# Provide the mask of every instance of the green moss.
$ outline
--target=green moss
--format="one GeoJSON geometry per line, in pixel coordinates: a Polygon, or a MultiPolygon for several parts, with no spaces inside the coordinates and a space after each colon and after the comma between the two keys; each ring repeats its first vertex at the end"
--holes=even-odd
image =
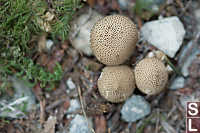
{"type": "Polygon", "coordinates": [[[0,0],[0,77],[1,85],[3,84],[6,88],[6,80],[9,75],[14,75],[22,79],[30,81],[34,84],[40,81],[41,87],[45,87],[49,84],[53,85],[62,78],[62,72],[61,65],[57,64],[53,73],[48,72],[45,68],[38,65],[31,59],[37,51],[37,46],[30,46],[29,42],[34,35],[39,35],[43,32],[48,32],[54,40],[58,37],[63,40],[67,39],[69,28],[69,23],[71,19],[77,8],[80,8],[81,6],[80,0],[56,0],[51,3],[47,3],[46,1],[42,0],[0,0]],[[51,21],[47,21],[44,16],[49,12],[55,16],[51,21]],[[44,25],[42,26],[40,22],[49,24],[51,31],[46,31],[44,25]]]}
{"type": "Polygon", "coordinates": [[[164,5],[164,4],[166,0],[136,0],[134,8],[135,13],[138,15],[143,19],[147,20],[151,18],[153,16],[159,13],[159,8],[164,5]]]}

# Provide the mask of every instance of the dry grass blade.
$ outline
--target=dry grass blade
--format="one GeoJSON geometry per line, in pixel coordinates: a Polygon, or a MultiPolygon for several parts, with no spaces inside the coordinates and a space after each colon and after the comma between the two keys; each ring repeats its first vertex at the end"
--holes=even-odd
{"type": "Polygon", "coordinates": [[[81,91],[80,86],[76,87],[78,88],[78,92],[81,105],[82,111],[87,122],[89,129],[90,127],[91,132],[95,133],[94,129],[92,128],[88,121],[88,119],[84,108],[82,94],[81,96],[81,91]]]}
{"type": "Polygon", "coordinates": [[[184,77],[185,79],[185,77],[180,70],[181,69],[176,68],[166,56],[164,57],[166,58],[164,58],[168,65],[172,68],[174,72],[180,76],[184,77]]]}
{"type": "Polygon", "coordinates": [[[163,120],[161,120],[161,124],[166,132],[169,133],[177,133],[175,130],[170,124],[163,120]]]}
{"type": "Polygon", "coordinates": [[[44,99],[43,98],[40,102],[40,124],[43,124],[45,121],[45,112],[46,100],[44,99]]]}

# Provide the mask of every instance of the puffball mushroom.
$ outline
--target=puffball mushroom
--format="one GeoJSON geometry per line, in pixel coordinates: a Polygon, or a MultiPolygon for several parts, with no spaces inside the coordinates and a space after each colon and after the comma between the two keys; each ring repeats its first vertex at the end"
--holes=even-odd
{"type": "Polygon", "coordinates": [[[136,83],[136,85],[140,91],[144,93],[149,95],[153,95],[158,93],[162,91],[165,87],[166,84],[168,80],[168,73],[164,65],[161,60],[158,59],[154,57],[155,58],[146,58],[140,61],[136,66],[134,70],[135,77],[136,83]]]}
{"type": "Polygon", "coordinates": [[[136,25],[127,17],[120,15],[112,15],[105,17],[97,22],[93,27],[91,31],[90,38],[91,48],[94,54],[101,63],[108,65],[118,65],[124,63],[130,56],[133,52],[135,48],[137,40],[138,40],[138,32],[136,28],[136,25]]]}
{"type": "Polygon", "coordinates": [[[121,102],[127,99],[133,92],[135,88],[135,80],[133,70],[127,66],[123,65],[121,66],[108,66],[103,69],[101,74],[97,82],[98,88],[101,95],[107,100],[114,103],[121,102]]]}

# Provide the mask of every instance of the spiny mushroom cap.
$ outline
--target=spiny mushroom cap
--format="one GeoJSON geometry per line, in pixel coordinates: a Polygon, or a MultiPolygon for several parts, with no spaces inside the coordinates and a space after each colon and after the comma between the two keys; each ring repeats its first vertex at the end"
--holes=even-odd
{"type": "Polygon", "coordinates": [[[135,88],[135,80],[133,70],[131,70],[128,66],[122,65],[124,66],[108,66],[104,68],[99,78],[97,83],[100,94],[107,100],[114,103],[121,102],[127,99],[133,92],[135,88]]]}
{"type": "Polygon", "coordinates": [[[127,17],[119,15],[112,15],[103,18],[94,25],[91,31],[90,38],[91,48],[94,54],[101,63],[108,65],[116,65],[121,64],[127,60],[132,53],[136,45],[136,43],[138,39],[138,32],[136,28],[136,25],[127,17]]]}
{"type": "Polygon", "coordinates": [[[160,92],[164,89],[166,84],[168,80],[168,74],[166,69],[164,65],[159,59],[155,58],[146,58],[142,60],[141,60],[136,66],[134,71],[136,83],[136,85],[140,91],[141,91],[146,94],[151,95],[156,94],[160,92]]]}

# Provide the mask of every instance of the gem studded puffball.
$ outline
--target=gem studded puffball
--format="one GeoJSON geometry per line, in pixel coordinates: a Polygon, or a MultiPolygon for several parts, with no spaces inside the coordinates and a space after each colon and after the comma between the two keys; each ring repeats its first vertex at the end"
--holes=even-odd
{"type": "Polygon", "coordinates": [[[131,55],[134,51],[138,37],[138,32],[136,28],[136,25],[127,17],[120,15],[112,15],[105,17],[97,22],[93,27],[91,31],[90,38],[91,48],[94,54],[99,61],[106,65],[118,65],[124,63],[131,55]]]}
{"type": "Polygon", "coordinates": [[[136,65],[134,72],[135,75],[136,85],[140,91],[146,94],[151,95],[157,94],[163,90],[164,90],[166,84],[168,80],[168,73],[164,65],[161,60],[160,60],[156,58],[146,58],[142,60],[136,65]]]}
{"type": "Polygon", "coordinates": [[[135,88],[135,80],[133,70],[127,66],[123,65],[119,66],[108,66],[103,69],[101,74],[97,82],[98,88],[101,95],[102,96],[107,100],[111,102],[116,103],[121,102],[127,99],[133,92],[135,88]]]}

